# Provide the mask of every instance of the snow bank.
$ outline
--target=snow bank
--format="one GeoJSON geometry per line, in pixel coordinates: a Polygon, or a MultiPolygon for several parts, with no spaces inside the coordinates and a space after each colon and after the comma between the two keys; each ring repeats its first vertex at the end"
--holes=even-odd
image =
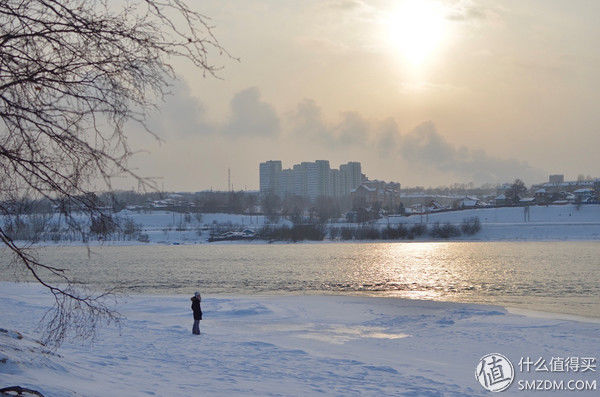
{"type": "MultiPolygon", "coordinates": [[[[484,208],[431,213],[427,215],[413,215],[406,217],[390,217],[390,223],[420,223],[427,220],[430,223],[438,222],[443,223],[449,222],[456,224],[460,224],[464,218],[478,217],[483,224],[522,224],[526,223],[543,224],[600,224],[600,205],[592,204],[586,204],[577,209],[577,205],[560,205],[540,206],[484,208]],[[525,221],[525,209],[528,208],[528,217],[525,221]]],[[[383,218],[378,222],[383,223],[387,223],[387,218],[383,218]]]]}
{"type": "MultiPolygon", "coordinates": [[[[0,283],[0,327],[12,331],[0,333],[0,385],[19,385],[39,390],[48,396],[121,396],[156,395],[166,396],[221,395],[370,395],[445,396],[488,395],[474,377],[476,363],[484,354],[498,352],[510,358],[518,372],[519,357],[592,356],[600,351],[600,324],[523,316],[509,313],[502,307],[383,298],[320,296],[295,296],[245,297],[203,296],[204,319],[201,323],[202,336],[191,335],[192,319],[188,296],[133,296],[121,302],[119,310],[128,317],[120,329],[104,329],[98,341],[91,347],[68,343],[53,354],[34,341],[36,321],[50,302],[49,296],[36,285],[0,283]],[[22,340],[12,330],[22,332],[22,340]]],[[[517,379],[505,395],[528,395],[517,390],[517,380],[529,375],[517,372],[517,379]]],[[[536,376],[552,380],[565,374],[543,373],[536,376]]],[[[580,373],[576,378],[597,379],[595,373],[580,373]]]]}
{"type": "Polygon", "coordinates": [[[464,219],[475,217],[479,218],[481,225],[481,231],[472,236],[463,236],[451,240],[488,241],[516,241],[593,240],[600,239],[600,205],[582,205],[578,210],[576,205],[556,205],[552,206],[530,206],[526,215],[524,207],[508,207],[475,209],[433,213],[425,215],[413,215],[406,217],[395,216],[383,218],[377,221],[382,226],[404,224],[408,226],[414,224],[425,223],[431,226],[437,222],[441,224],[449,223],[456,225],[460,225],[464,219]]]}

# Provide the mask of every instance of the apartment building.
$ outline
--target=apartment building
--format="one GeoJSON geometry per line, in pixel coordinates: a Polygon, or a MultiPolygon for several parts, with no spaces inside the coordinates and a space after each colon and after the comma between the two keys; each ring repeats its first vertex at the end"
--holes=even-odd
{"type": "Polygon", "coordinates": [[[283,198],[287,196],[299,196],[308,198],[312,200],[320,196],[337,197],[347,196],[362,183],[363,179],[360,162],[351,162],[341,165],[339,169],[332,169],[328,160],[318,160],[314,162],[303,162],[295,165],[290,169],[282,169],[282,163],[278,160],[270,160],[260,164],[259,170],[261,195],[275,194],[283,198]]]}

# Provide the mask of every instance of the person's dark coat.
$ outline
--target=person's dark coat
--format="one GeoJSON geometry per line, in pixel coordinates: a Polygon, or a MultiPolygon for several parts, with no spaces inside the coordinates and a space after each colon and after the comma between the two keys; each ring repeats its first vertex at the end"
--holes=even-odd
{"type": "Polygon", "coordinates": [[[195,296],[191,298],[192,304],[191,303],[191,308],[193,311],[194,320],[202,320],[202,313],[200,305],[200,300],[195,296]]]}

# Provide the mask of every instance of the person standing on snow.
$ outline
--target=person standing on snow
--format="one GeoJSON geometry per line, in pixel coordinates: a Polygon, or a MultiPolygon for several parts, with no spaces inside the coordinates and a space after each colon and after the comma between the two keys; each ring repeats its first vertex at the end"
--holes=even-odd
{"type": "Polygon", "coordinates": [[[200,306],[201,298],[200,294],[197,290],[194,295],[191,299],[192,303],[191,308],[193,311],[194,322],[192,330],[192,333],[196,335],[200,335],[199,325],[199,321],[202,320],[202,311],[200,306]]]}

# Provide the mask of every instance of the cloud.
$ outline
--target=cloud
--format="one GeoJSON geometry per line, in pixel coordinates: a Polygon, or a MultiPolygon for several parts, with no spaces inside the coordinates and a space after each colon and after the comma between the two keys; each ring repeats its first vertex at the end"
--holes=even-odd
{"type": "Polygon", "coordinates": [[[379,123],[376,132],[376,139],[375,144],[380,154],[385,157],[390,156],[398,146],[400,137],[397,122],[391,117],[379,123]]]}
{"type": "Polygon", "coordinates": [[[325,123],[322,116],[322,110],[313,99],[303,99],[297,106],[295,111],[291,113],[289,117],[291,125],[290,127],[292,135],[296,137],[303,137],[309,140],[315,140],[323,144],[332,144],[333,142],[332,136],[325,123]]]}
{"type": "Polygon", "coordinates": [[[408,172],[432,170],[437,173],[441,172],[450,177],[481,183],[498,183],[512,180],[518,177],[528,180],[539,180],[544,177],[544,173],[522,161],[514,159],[504,159],[488,155],[484,150],[455,146],[439,133],[433,122],[424,122],[408,133],[402,135],[395,120],[391,117],[379,122],[370,122],[358,112],[345,112],[341,114],[341,120],[336,123],[328,123],[324,121],[321,108],[312,100],[306,99],[299,103],[295,111],[290,116],[291,138],[299,144],[313,147],[325,148],[333,154],[336,150],[349,149],[360,149],[366,152],[373,151],[389,160],[402,160],[408,172]]]}
{"type": "Polygon", "coordinates": [[[166,137],[176,135],[182,136],[187,136],[210,133],[214,132],[214,126],[209,125],[205,120],[206,116],[206,111],[204,106],[196,97],[192,96],[191,91],[188,85],[185,81],[178,80],[173,82],[171,89],[171,94],[167,96],[165,101],[160,108],[159,112],[151,115],[148,121],[148,127],[160,137],[166,137]]]}
{"type": "Polygon", "coordinates": [[[368,132],[370,127],[367,121],[357,112],[346,112],[342,114],[342,121],[336,126],[335,126],[333,134],[339,144],[344,145],[363,145],[368,138],[368,132]]]}
{"type": "Polygon", "coordinates": [[[160,107],[159,111],[151,116],[148,121],[150,129],[161,137],[212,135],[219,134],[233,136],[247,136],[264,137],[277,135],[280,131],[280,120],[273,106],[261,100],[258,88],[250,87],[235,94],[230,103],[230,116],[221,123],[212,122],[208,120],[204,104],[197,98],[193,96],[189,87],[185,81],[177,81],[172,84],[171,94],[167,96],[165,101],[160,107]]]}
{"type": "Polygon", "coordinates": [[[330,7],[335,9],[350,10],[362,7],[363,6],[363,2],[358,0],[334,0],[336,1],[331,1],[329,4],[330,7]]]}
{"type": "Polygon", "coordinates": [[[403,136],[400,142],[399,152],[404,159],[410,163],[420,166],[430,167],[468,179],[478,183],[510,181],[517,177],[529,180],[539,180],[544,177],[544,173],[522,161],[511,159],[503,159],[490,156],[483,150],[474,150],[463,147],[457,148],[440,135],[432,122],[424,122],[409,133],[403,136]]]}
{"type": "Polygon", "coordinates": [[[458,22],[479,21],[489,19],[496,19],[498,16],[498,10],[491,6],[485,6],[475,1],[469,0],[450,0],[448,5],[449,11],[446,17],[449,20],[458,22]]]}
{"type": "Polygon", "coordinates": [[[315,142],[334,148],[342,146],[363,145],[368,138],[370,126],[368,122],[358,112],[352,111],[342,113],[340,122],[336,124],[328,124],[323,120],[321,108],[312,99],[306,99],[298,104],[296,111],[292,113],[290,117],[291,123],[291,131],[292,135],[298,138],[315,142]]]}
{"type": "Polygon", "coordinates": [[[251,87],[237,93],[230,102],[231,114],[229,121],[225,125],[223,129],[224,133],[237,136],[270,136],[277,135],[280,130],[280,120],[273,106],[268,103],[261,100],[259,91],[257,87],[251,87]]]}
{"type": "Polygon", "coordinates": [[[486,18],[485,10],[481,8],[472,7],[470,8],[460,9],[456,9],[452,11],[445,17],[449,20],[454,21],[481,20],[486,18]]]}
{"type": "Polygon", "coordinates": [[[268,139],[265,149],[278,153],[282,150],[311,153],[317,151],[339,157],[341,153],[362,153],[366,158],[375,152],[381,162],[401,164],[406,175],[419,174],[426,178],[428,174],[443,174],[449,177],[481,183],[510,181],[518,177],[529,181],[540,180],[545,176],[543,172],[522,161],[494,157],[489,155],[483,150],[455,146],[439,133],[433,122],[424,122],[408,133],[401,134],[395,119],[391,117],[380,121],[370,121],[357,111],[342,112],[338,121],[330,123],[324,119],[322,108],[312,99],[304,99],[285,119],[286,134],[281,136],[285,140],[275,139],[281,131],[280,118],[273,106],[261,99],[258,88],[252,87],[236,93],[230,103],[231,112],[229,117],[221,123],[212,123],[207,120],[205,108],[199,100],[191,95],[189,87],[181,82],[174,85],[173,93],[162,107],[159,117],[150,118],[150,128],[170,141],[194,137],[234,139],[240,137],[252,137],[268,139]]]}

